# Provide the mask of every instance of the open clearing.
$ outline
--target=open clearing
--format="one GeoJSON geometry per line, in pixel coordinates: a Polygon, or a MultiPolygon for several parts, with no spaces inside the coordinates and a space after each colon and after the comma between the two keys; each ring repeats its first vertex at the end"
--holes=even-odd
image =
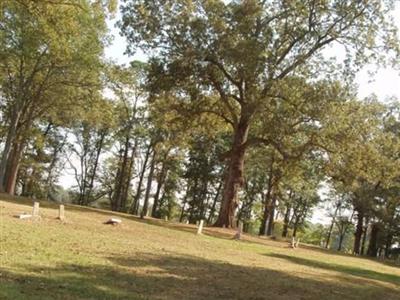
{"type": "Polygon", "coordinates": [[[400,268],[376,261],[348,256],[311,247],[296,249],[289,248],[287,243],[245,236],[243,241],[233,241],[234,230],[206,228],[203,235],[197,237],[195,226],[172,223],[153,219],[141,220],[129,215],[73,206],[66,206],[66,223],[56,220],[58,205],[41,202],[40,213],[42,217],[40,221],[18,219],[12,216],[23,212],[32,213],[32,200],[1,197],[0,214],[0,299],[292,299],[400,299],[400,268]],[[122,225],[115,226],[101,224],[112,216],[122,219],[122,225]]]}

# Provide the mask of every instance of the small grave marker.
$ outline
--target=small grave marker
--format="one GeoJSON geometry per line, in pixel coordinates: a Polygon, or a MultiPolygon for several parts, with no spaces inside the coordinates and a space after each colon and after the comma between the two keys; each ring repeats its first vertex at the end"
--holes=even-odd
{"type": "Polygon", "coordinates": [[[111,218],[107,221],[103,223],[106,224],[117,225],[122,223],[122,220],[115,218],[111,218]]]}
{"type": "Polygon", "coordinates": [[[240,220],[237,228],[237,231],[234,237],[234,239],[239,240],[241,239],[241,235],[243,231],[243,224],[240,220]]]}
{"type": "Polygon", "coordinates": [[[19,215],[14,216],[17,218],[22,219],[27,219],[32,217],[32,216],[31,214],[23,213],[19,215]]]}
{"type": "Polygon", "coordinates": [[[39,202],[34,202],[33,210],[32,214],[33,218],[38,218],[40,217],[39,212],[39,202]]]}
{"type": "Polygon", "coordinates": [[[58,219],[62,221],[66,220],[65,219],[64,206],[64,205],[61,204],[59,207],[59,214],[58,219]]]}
{"type": "Polygon", "coordinates": [[[204,220],[200,220],[199,227],[198,225],[197,233],[198,235],[202,234],[202,232],[204,220]]]}

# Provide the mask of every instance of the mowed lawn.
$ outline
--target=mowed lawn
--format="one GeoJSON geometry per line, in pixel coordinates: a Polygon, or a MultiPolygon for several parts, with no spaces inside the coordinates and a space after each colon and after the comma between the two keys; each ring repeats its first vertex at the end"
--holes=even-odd
{"type": "Polygon", "coordinates": [[[195,227],[151,219],[143,220],[124,214],[115,214],[111,212],[66,205],[66,223],[57,220],[57,205],[41,202],[40,212],[42,217],[40,221],[21,220],[12,216],[24,212],[31,212],[32,201],[24,199],[8,199],[4,196],[0,196],[0,214],[0,299],[272,299],[376,299],[381,300],[400,299],[400,268],[375,261],[348,256],[304,246],[298,249],[289,248],[287,243],[245,236],[241,241],[232,240],[234,230],[206,228],[203,235],[197,237],[195,227]],[[112,215],[122,219],[122,225],[115,226],[102,224],[112,215]]]}

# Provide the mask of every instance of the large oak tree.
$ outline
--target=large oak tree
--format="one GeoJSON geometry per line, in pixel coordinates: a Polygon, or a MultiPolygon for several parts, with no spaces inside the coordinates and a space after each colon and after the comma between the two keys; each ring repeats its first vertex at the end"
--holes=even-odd
{"type": "Polygon", "coordinates": [[[233,226],[233,219],[238,203],[238,193],[244,181],[243,177],[245,154],[254,134],[252,124],[263,117],[263,110],[258,109],[272,101],[286,101],[280,98],[281,84],[286,78],[294,75],[309,78],[320,78],[332,71],[331,65],[322,51],[335,42],[347,52],[344,68],[351,73],[351,67],[361,65],[397,49],[397,36],[389,14],[394,1],[368,0],[353,1],[337,0],[322,1],[316,0],[295,0],[291,1],[253,0],[231,1],[205,0],[179,0],[133,1],[123,0],[121,30],[129,43],[128,52],[132,53],[139,47],[151,56],[152,71],[149,78],[150,87],[154,93],[173,92],[184,101],[191,101],[197,104],[210,95],[218,95],[219,101],[211,109],[207,106],[207,112],[218,115],[232,125],[232,137],[231,150],[227,153],[228,167],[223,193],[223,200],[216,226],[233,226]]]}

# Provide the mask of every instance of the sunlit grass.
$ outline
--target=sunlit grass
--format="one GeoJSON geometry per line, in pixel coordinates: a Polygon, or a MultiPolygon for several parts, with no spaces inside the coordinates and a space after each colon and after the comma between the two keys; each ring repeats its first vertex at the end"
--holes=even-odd
{"type": "Polygon", "coordinates": [[[67,206],[65,224],[57,220],[57,206],[42,202],[40,210],[42,217],[40,221],[15,219],[14,214],[31,211],[31,204],[29,200],[11,198],[0,202],[0,233],[1,253],[0,299],[296,299],[400,299],[400,269],[377,261],[352,257],[310,248],[290,249],[286,243],[245,236],[243,241],[231,240],[235,232],[225,229],[206,228],[203,236],[196,236],[194,226],[149,219],[144,221],[124,214],[115,214],[124,221],[122,225],[114,226],[102,224],[113,213],[98,210],[67,206]]]}

